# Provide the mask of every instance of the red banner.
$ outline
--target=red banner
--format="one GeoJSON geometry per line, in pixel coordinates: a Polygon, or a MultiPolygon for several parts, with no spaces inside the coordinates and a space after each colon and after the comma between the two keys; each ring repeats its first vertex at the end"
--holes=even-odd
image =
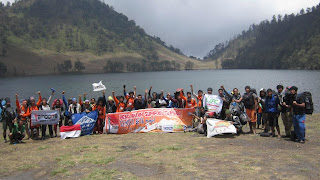
{"type": "Polygon", "coordinates": [[[107,133],[118,134],[124,134],[132,132],[138,133],[141,132],[178,132],[183,130],[192,126],[192,117],[189,113],[194,113],[194,108],[186,109],[164,108],[156,108],[152,109],[146,109],[134,111],[120,113],[108,114],[106,118],[106,129],[107,133]]]}

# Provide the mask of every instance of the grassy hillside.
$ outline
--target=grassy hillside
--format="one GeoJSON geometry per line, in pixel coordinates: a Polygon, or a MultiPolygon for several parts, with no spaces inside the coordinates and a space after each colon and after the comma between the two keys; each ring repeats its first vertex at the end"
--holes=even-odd
{"type": "Polygon", "coordinates": [[[243,32],[226,43],[219,44],[212,50],[208,54],[205,58],[207,61],[213,60],[221,63],[223,68],[260,69],[320,69],[320,4],[306,10],[302,9],[299,14],[283,15],[273,16],[271,21],[266,20],[257,25],[255,24],[250,26],[249,30],[243,32]]]}
{"type": "Polygon", "coordinates": [[[1,67],[6,66],[7,71],[6,75],[33,75],[59,73],[68,72],[78,70],[87,73],[139,71],[177,70],[184,69],[186,64],[188,69],[207,67],[197,60],[191,59],[183,55],[178,48],[168,46],[159,38],[150,36],[141,28],[135,24],[134,20],[130,20],[124,15],[115,11],[112,7],[98,0],[21,0],[9,6],[0,3],[0,70],[2,73],[1,67]],[[85,68],[75,69],[74,63],[79,60],[85,68]],[[65,60],[70,60],[73,67],[66,67],[65,60]]]}

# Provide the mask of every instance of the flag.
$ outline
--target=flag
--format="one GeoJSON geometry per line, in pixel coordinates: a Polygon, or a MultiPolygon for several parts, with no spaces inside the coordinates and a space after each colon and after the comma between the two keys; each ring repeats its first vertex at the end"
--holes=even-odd
{"type": "Polygon", "coordinates": [[[76,124],[78,125],[68,126],[62,126],[60,129],[61,140],[62,139],[71,138],[76,138],[80,136],[81,134],[81,128],[80,124],[76,124]]]}
{"type": "Polygon", "coordinates": [[[106,89],[106,88],[102,83],[102,81],[98,82],[100,83],[95,83],[91,84],[93,85],[93,91],[102,91],[106,89]]]}
{"type": "Polygon", "coordinates": [[[94,111],[87,113],[85,112],[77,114],[73,114],[71,118],[74,125],[75,125],[79,124],[81,127],[81,135],[89,135],[91,134],[96,123],[96,121],[98,117],[98,111],[94,111]]]}

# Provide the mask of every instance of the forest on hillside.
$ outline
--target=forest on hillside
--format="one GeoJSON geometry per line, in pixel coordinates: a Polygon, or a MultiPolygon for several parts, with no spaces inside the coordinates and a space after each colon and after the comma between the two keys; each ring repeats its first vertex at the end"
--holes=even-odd
{"type": "MultiPolygon", "coordinates": [[[[11,47],[16,47],[30,49],[47,49],[58,53],[73,52],[87,52],[92,53],[98,56],[109,53],[123,53],[123,52],[140,55],[147,61],[158,61],[159,57],[156,46],[157,43],[174,52],[183,55],[180,49],[167,45],[158,37],[148,35],[141,27],[137,26],[134,20],[129,20],[128,17],[115,11],[113,7],[106,4],[102,1],[98,0],[18,0],[14,3],[10,3],[4,4],[0,1],[0,56],[5,57],[11,47]]],[[[0,62],[0,77],[6,70],[5,64],[0,62]]],[[[67,70],[67,66],[62,68],[61,64],[57,64],[57,69],[62,72],[67,70]]],[[[138,68],[138,70],[148,71],[153,69],[149,68],[138,68]]],[[[169,64],[161,61],[155,64],[169,64]]],[[[177,69],[173,63],[171,69],[177,69]]]]}
{"type": "Polygon", "coordinates": [[[219,44],[203,58],[208,61],[221,59],[222,63],[222,67],[225,69],[232,69],[236,68],[245,69],[320,69],[320,4],[311,8],[303,9],[297,14],[283,15],[273,16],[271,21],[267,20],[262,21],[260,24],[252,24],[249,29],[236,36],[229,41],[219,44]]]}

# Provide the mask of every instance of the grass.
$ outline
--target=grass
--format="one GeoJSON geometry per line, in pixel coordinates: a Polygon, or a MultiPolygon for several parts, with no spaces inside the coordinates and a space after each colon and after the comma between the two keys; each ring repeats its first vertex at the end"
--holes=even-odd
{"type": "MultiPolygon", "coordinates": [[[[0,143],[0,178],[9,178],[21,174],[21,178],[25,178],[24,173],[28,171],[31,175],[30,179],[36,179],[40,177],[46,179],[60,179],[64,178],[73,179],[183,179],[254,179],[257,174],[264,179],[304,179],[319,179],[320,175],[320,144],[319,140],[320,131],[315,130],[320,125],[320,114],[307,117],[307,144],[298,144],[284,139],[268,138],[251,135],[242,135],[231,138],[207,138],[196,133],[152,133],[117,135],[105,135],[87,136],[63,141],[59,138],[52,138],[42,141],[25,140],[26,143],[13,146],[8,144],[0,143]]],[[[282,123],[279,123],[281,130],[283,130],[282,123]]],[[[246,126],[244,131],[249,131],[246,126]]]]}

